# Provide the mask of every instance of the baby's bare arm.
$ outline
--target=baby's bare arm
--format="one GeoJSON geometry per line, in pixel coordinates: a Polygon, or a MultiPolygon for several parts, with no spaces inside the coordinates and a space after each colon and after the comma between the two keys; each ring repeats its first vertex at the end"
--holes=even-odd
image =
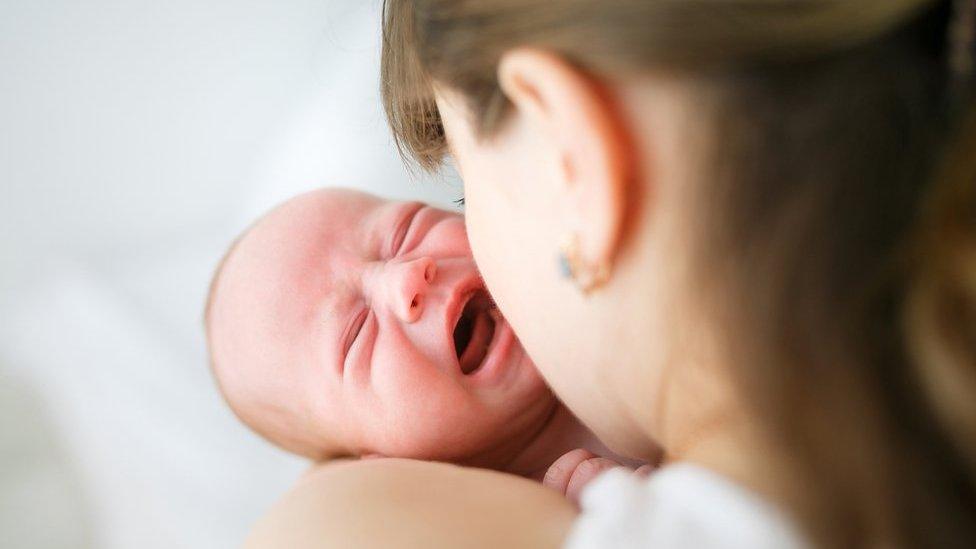
{"type": "Polygon", "coordinates": [[[362,461],[336,462],[320,466],[308,474],[257,524],[246,545],[250,549],[280,548],[380,547],[559,547],[576,515],[573,506],[559,494],[534,482],[508,474],[439,463],[397,459],[376,459],[362,461]]]}

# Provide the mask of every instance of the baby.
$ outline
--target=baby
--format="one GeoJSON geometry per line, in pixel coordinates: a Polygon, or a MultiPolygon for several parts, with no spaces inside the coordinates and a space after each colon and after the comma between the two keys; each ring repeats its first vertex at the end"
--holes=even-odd
{"type": "Polygon", "coordinates": [[[639,466],[611,454],[551,393],[486,291],[471,255],[462,216],[414,202],[394,202],[347,189],[322,189],[293,198],[261,218],[232,245],[214,277],[206,314],[212,366],[223,397],[241,420],[265,438],[287,450],[314,459],[387,456],[444,461],[499,470],[539,480],[571,496],[600,470],[623,463],[639,466]]]}

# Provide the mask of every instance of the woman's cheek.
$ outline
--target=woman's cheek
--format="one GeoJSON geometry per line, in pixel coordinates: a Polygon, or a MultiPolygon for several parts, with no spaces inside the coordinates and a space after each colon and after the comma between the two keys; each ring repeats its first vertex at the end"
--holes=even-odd
{"type": "Polygon", "coordinates": [[[476,264],[493,296],[498,300],[497,275],[504,274],[505,269],[499,267],[506,264],[506,259],[502,254],[500,243],[505,241],[507,235],[504,230],[505,213],[495,214],[486,210],[481,200],[475,200],[468,203],[466,214],[466,226],[469,245],[476,264]]]}
{"type": "Polygon", "coordinates": [[[500,211],[481,207],[481,203],[476,202],[468,217],[468,231],[472,252],[475,262],[494,301],[513,327],[517,327],[524,311],[519,307],[527,302],[525,292],[531,292],[534,285],[530,278],[526,277],[525,263],[520,257],[520,249],[524,242],[524,237],[519,236],[511,219],[512,212],[500,211]]]}

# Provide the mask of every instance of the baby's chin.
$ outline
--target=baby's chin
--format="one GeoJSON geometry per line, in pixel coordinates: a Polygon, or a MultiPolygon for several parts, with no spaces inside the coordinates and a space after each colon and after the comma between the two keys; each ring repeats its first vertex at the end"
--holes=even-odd
{"type": "Polygon", "coordinates": [[[454,415],[457,421],[439,422],[429,421],[425,427],[406,436],[402,434],[395,440],[387,440],[385,444],[377,445],[375,454],[391,457],[438,461],[492,468],[499,468],[510,462],[513,456],[521,452],[552,416],[559,403],[540,377],[531,401],[523,400],[524,404],[516,409],[493,410],[486,412],[490,419],[481,414],[454,415]]]}

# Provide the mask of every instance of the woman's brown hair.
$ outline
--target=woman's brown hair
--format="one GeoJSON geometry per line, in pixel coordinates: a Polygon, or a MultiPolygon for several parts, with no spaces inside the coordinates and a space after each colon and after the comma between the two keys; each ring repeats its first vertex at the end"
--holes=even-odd
{"type": "Polygon", "coordinates": [[[971,88],[973,2],[919,0],[796,1],[792,0],[385,0],[381,94],[400,153],[428,170],[438,167],[447,149],[430,82],[437,81],[462,94],[480,138],[499,132],[511,107],[495,80],[498,59],[509,48],[526,45],[552,50],[596,78],[617,78],[663,68],[686,75],[713,139],[695,152],[706,169],[697,200],[705,212],[695,251],[697,282],[724,318],[734,371],[744,401],[782,447],[807,488],[805,500],[791,503],[811,537],[825,546],[965,547],[976,541],[976,104],[971,88]]]}

